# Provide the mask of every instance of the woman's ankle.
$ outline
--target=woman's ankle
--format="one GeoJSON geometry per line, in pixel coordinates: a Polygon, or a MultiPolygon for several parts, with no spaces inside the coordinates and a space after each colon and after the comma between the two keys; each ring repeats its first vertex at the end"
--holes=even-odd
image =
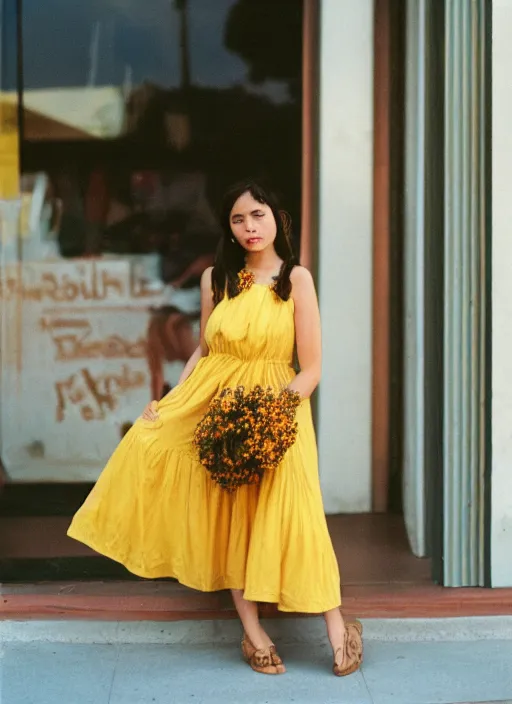
{"type": "Polygon", "coordinates": [[[251,629],[251,634],[247,633],[247,631],[244,632],[245,637],[246,637],[256,650],[265,650],[269,648],[273,643],[272,639],[268,635],[264,629],[258,624],[257,629],[251,629]]]}

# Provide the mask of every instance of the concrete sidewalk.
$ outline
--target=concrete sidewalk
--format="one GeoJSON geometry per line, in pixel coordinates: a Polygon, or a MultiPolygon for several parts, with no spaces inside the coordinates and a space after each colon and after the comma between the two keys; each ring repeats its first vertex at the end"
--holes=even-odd
{"type": "MultiPolygon", "coordinates": [[[[416,622],[416,629],[399,629],[386,621],[365,625],[368,635],[365,641],[365,662],[361,671],[345,679],[336,678],[330,673],[331,659],[330,649],[321,639],[318,621],[293,620],[286,626],[276,623],[283,636],[275,639],[289,672],[279,677],[267,677],[253,673],[241,658],[237,642],[238,626],[233,623],[202,624],[208,637],[198,638],[199,628],[195,622],[119,624],[116,638],[108,630],[116,624],[81,622],[0,622],[1,649],[0,670],[0,704],[177,704],[192,702],[196,704],[281,704],[287,702],[325,704],[450,704],[466,702],[512,702],[512,637],[492,638],[491,624],[464,619],[459,629],[452,625],[443,631],[432,629],[432,621],[416,622]],[[433,639],[434,632],[446,636],[445,640],[433,639]],[[461,639],[469,633],[472,639],[461,639]]],[[[504,620],[495,620],[497,629],[504,620]]]]}
{"type": "Polygon", "coordinates": [[[341,680],[330,674],[330,651],[325,645],[309,649],[302,645],[282,646],[280,650],[289,670],[281,677],[266,677],[252,672],[233,646],[101,645],[35,643],[31,644],[5,644],[1,661],[1,704],[178,704],[189,702],[196,704],[223,704],[240,702],[244,704],[281,704],[286,702],[325,704],[423,704],[512,700],[512,642],[508,641],[446,643],[394,643],[370,642],[366,648],[366,659],[362,671],[341,680]]]}

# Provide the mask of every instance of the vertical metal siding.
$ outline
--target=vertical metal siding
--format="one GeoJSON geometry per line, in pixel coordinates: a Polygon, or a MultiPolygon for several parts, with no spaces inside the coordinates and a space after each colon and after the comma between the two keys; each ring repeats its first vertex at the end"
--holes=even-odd
{"type": "Polygon", "coordinates": [[[485,0],[448,0],[445,7],[446,37],[445,72],[445,195],[444,346],[444,580],[445,586],[462,586],[481,585],[484,581],[484,512],[483,508],[485,365],[485,134],[485,0]]]}

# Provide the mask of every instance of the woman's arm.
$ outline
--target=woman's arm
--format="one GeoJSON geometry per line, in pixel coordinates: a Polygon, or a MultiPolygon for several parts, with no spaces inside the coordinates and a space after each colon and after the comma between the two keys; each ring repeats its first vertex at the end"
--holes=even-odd
{"type": "Polygon", "coordinates": [[[309,398],[319,383],[321,375],[321,331],[319,306],[313,279],[309,271],[303,267],[295,266],[290,275],[295,309],[295,329],[297,352],[300,371],[288,386],[290,390],[299,392],[303,398],[309,398]]]}
{"type": "Polygon", "coordinates": [[[208,349],[204,335],[206,325],[213,309],[212,286],[212,267],[208,267],[203,273],[201,279],[201,310],[200,333],[200,340],[199,344],[187,362],[179,379],[179,384],[186,380],[190,375],[201,358],[208,355],[208,349]]]}
{"type": "Polygon", "coordinates": [[[201,346],[199,345],[188,360],[183,369],[178,381],[178,385],[184,382],[188,378],[203,355],[202,353],[201,346]]]}

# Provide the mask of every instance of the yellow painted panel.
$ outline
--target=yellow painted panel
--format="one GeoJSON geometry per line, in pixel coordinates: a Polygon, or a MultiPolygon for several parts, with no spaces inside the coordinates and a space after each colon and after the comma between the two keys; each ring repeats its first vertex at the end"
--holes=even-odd
{"type": "Polygon", "coordinates": [[[16,198],[19,194],[19,139],[17,115],[17,106],[0,99],[0,199],[11,199],[16,198]]]}

